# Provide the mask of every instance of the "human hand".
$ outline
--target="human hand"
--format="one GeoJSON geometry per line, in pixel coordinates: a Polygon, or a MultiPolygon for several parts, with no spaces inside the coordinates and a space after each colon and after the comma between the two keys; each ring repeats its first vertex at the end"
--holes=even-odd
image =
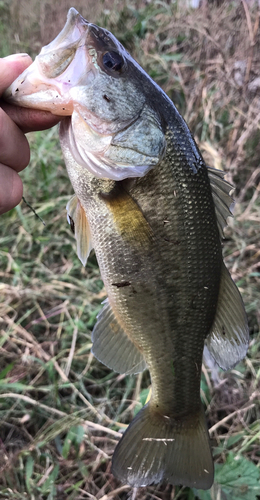
{"type": "MultiPolygon", "coordinates": [[[[55,116],[48,112],[32,110],[11,105],[0,100],[0,214],[4,213],[18,204],[22,197],[23,191],[23,187],[21,179],[17,173],[22,170],[28,165],[30,157],[30,152],[29,145],[24,133],[34,130],[40,130],[48,128],[58,123],[60,117],[55,116]]],[[[31,58],[26,54],[16,54],[4,58],[0,58],[0,97],[4,91],[32,62],[31,58]]]]}

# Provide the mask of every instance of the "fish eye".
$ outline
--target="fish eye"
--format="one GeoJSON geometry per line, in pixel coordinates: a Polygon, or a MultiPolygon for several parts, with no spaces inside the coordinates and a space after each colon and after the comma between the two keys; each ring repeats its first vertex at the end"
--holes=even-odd
{"type": "Polygon", "coordinates": [[[103,55],[103,59],[102,59],[104,67],[118,72],[123,68],[124,64],[124,60],[122,56],[118,53],[114,51],[110,51],[112,52],[107,52],[103,55]]]}

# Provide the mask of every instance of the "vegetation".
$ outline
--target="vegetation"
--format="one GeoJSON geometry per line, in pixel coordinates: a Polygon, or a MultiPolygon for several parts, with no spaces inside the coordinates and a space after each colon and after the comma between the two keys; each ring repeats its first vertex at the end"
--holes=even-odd
{"type": "MultiPolygon", "coordinates": [[[[25,187],[25,198],[45,221],[45,227],[24,202],[0,219],[0,357],[0,471],[0,498],[16,500],[51,500],[110,499],[215,500],[219,499],[254,500],[259,499],[260,459],[260,334],[260,244],[259,239],[260,205],[259,191],[260,181],[259,79],[260,61],[259,11],[256,4],[236,1],[223,3],[219,6],[205,2],[203,8],[195,11],[184,9],[183,2],[117,0],[100,2],[79,0],[74,4],[85,17],[110,29],[127,47],[149,74],[165,89],[187,121],[209,165],[225,169],[229,180],[236,185],[236,202],[235,215],[226,231],[224,246],[225,261],[243,296],[250,324],[251,342],[247,358],[227,373],[203,365],[201,393],[206,409],[216,466],[216,482],[211,491],[205,492],[166,485],[135,489],[119,483],[110,472],[111,456],[122,431],[147,398],[150,377],[147,372],[136,377],[114,374],[91,356],[91,330],[106,295],[94,255],[84,270],[76,256],[74,238],[66,221],[65,206],[72,193],[60,151],[57,128],[29,135],[32,153],[30,166],[21,174],[25,187]]],[[[64,24],[70,1],[0,0],[0,55],[26,51],[35,56],[42,45],[52,40],[64,24]]]]}

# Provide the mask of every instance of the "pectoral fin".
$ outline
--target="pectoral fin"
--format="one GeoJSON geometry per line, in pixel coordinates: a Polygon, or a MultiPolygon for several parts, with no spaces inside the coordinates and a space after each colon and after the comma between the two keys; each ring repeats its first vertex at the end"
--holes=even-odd
{"type": "Polygon", "coordinates": [[[229,369],[245,357],[248,348],[249,340],[249,333],[246,315],[242,299],[238,289],[224,264],[223,264],[220,287],[219,298],[215,320],[210,333],[206,340],[206,344],[211,354],[219,366],[225,370],[229,369]]]}
{"type": "Polygon", "coordinates": [[[92,348],[92,352],[97,359],[115,372],[129,374],[135,374],[143,371],[146,367],[145,361],[141,352],[126,334],[118,322],[113,312],[107,298],[104,303],[104,306],[97,318],[97,322],[92,333],[92,340],[93,344],[92,348]]]}
{"type": "Polygon", "coordinates": [[[90,252],[93,247],[91,240],[90,228],[88,222],[85,211],[79,201],[75,194],[69,201],[66,207],[67,211],[67,218],[75,237],[77,245],[77,254],[83,265],[85,266],[90,252]]]}

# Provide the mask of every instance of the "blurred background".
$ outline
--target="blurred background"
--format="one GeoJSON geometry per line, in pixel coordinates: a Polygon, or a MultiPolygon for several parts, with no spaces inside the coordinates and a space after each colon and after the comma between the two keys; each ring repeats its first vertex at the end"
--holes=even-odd
{"type": "MultiPolygon", "coordinates": [[[[216,483],[208,492],[167,485],[133,489],[116,481],[110,471],[112,453],[122,431],[145,402],[149,391],[150,380],[147,371],[135,377],[114,374],[91,356],[91,330],[106,295],[94,254],[84,269],[76,256],[74,238],[67,223],[65,207],[72,194],[60,150],[57,127],[47,131],[28,134],[32,152],[30,165],[21,175],[25,186],[23,195],[45,222],[45,227],[24,202],[0,219],[0,499],[71,500],[75,499],[122,500],[160,499],[165,500],[256,500],[260,498],[260,363],[260,238],[259,234],[260,214],[260,68],[259,1],[189,1],[75,0],[73,6],[87,19],[109,29],[168,94],[188,123],[208,165],[225,170],[227,178],[235,187],[235,217],[230,219],[223,244],[225,261],[243,296],[250,325],[251,342],[247,358],[228,373],[203,365],[201,395],[206,411],[216,466],[216,483]]],[[[33,57],[56,36],[64,25],[71,0],[0,0],[0,57],[17,52],[27,52],[33,57]]]]}

